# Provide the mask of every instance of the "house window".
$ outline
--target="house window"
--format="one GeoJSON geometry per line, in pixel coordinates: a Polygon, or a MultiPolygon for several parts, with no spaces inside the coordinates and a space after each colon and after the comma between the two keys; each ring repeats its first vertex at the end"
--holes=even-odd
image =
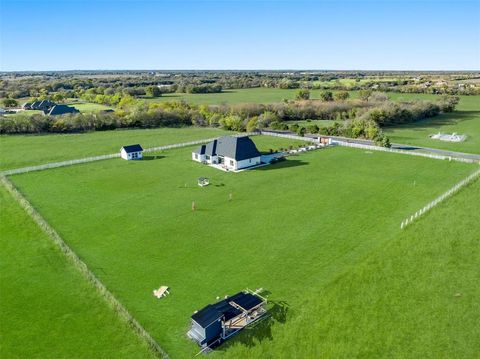
{"type": "Polygon", "coordinates": [[[232,160],[230,160],[230,166],[234,166],[234,161],[232,160]]]}
{"type": "Polygon", "coordinates": [[[210,160],[210,156],[206,155],[206,160],[210,160]]]}

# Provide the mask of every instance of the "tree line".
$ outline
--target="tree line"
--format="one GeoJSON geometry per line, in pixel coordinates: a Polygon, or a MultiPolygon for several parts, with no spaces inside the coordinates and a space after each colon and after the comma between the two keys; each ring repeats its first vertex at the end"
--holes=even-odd
{"type": "Polygon", "coordinates": [[[414,72],[340,71],[177,71],[141,72],[137,71],[91,72],[77,72],[25,73],[0,74],[0,98],[17,98],[53,96],[56,92],[68,97],[80,97],[83,92],[94,89],[97,94],[110,95],[114,93],[125,93],[135,97],[148,96],[156,96],[149,91],[154,87],[158,88],[157,94],[169,92],[204,93],[220,92],[226,89],[255,88],[259,87],[287,89],[320,89],[340,91],[369,90],[388,92],[402,92],[465,95],[480,95],[479,72],[428,72],[420,73],[414,72]]]}
{"type": "Polygon", "coordinates": [[[88,114],[80,113],[55,116],[18,114],[14,116],[0,116],[0,134],[37,133],[73,133],[89,131],[100,131],[124,128],[143,128],[201,126],[219,127],[230,131],[253,131],[263,129],[287,130],[302,135],[309,133],[371,139],[384,146],[389,146],[389,141],[383,133],[382,128],[390,125],[414,122],[454,110],[460,98],[453,96],[444,96],[436,101],[391,102],[385,94],[372,92],[361,93],[359,99],[349,100],[347,95],[333,96],[326,91],[321,100],[308,100],[308,93],[304,90],[297,92],[297,100],[271,104],[193,105],[181,101],[150,103],[136,99],[129,95],[95,95],[95,100],[110,103],[115,102],[116,112],[88,114]],[[306,126],[300,126],[294,122],[312,120],[330,120],[335,122],[330,126],[320,126],[313,124],[306,126]]]}

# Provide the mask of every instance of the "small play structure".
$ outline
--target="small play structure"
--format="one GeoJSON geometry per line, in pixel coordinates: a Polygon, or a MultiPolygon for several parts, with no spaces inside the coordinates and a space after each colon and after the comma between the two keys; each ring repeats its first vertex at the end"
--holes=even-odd
{"type": "Polygon", "coordinates": [[[205,177],[202,177],[198,178],[198,185],[202,187],[208,186],[209,184],[209,179],[205,177]]]}
{"type": "Polygon", "coordinates": [[[222,300],[214,304],[211,304],[196,312],[191,317],[191,327],[187,334],[187,336],[199,344],[203,348],[199,353],[204,352],[220,344],[241,330],[266,317],[267,310],[265,308],[267,300],[258,294],[262,290],[252,291],[247,289],[229,297],[227,296],[222,300]]]}
{"type": "Polygon", "coordinates": [[[158,298],[159,299],[163,298],[161,297],[166,297],[169,293],[169,287],[167,286],[162,286],[158,289],[154,290],[153,291],[154,296],[158,298]]]}
{"type": "Polygon", "coordinates": [[[465,135],[459,135],[456,133],[449,134],[445,134],[438,132],[440,133],[435,134],[430,136],[431,139],[433,139],[450,142],[464,142],[467,136],[465,135]]]}

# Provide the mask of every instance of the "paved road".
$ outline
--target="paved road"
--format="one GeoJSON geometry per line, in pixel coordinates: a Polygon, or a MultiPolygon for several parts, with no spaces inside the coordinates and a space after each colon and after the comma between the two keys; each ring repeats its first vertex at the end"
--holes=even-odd
{"type": "MultiPolygon", "coordinates": [[[[446,156],[449,156],[453,158],[461,158],[480,161],[480,154],[473,154],[444,150],[432,148],[415,146],[393,143],[392,144],[392,148],[401,150],[419,152],[428,153],[446,156]]],[[[368,145],[375,145],[373,141],[369,140],[348,138],[332,136],[325,136],[330,138],[347,142],[368,145]]]]}

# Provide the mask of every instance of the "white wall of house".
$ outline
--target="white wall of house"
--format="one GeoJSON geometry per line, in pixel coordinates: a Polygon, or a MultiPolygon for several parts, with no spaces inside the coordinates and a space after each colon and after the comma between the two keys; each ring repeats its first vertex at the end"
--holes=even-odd
{"type": "Polygon", "coordinates": [[[121,151],[121,158],[125,159],[126,160],[131,160],[142,159],[142,153],[141,151],[128,153],[123,149],[121,151]]]}
{"type": "Polygon", "coordinates": [[[261,158],[260,156],[249,159],[241,160],[242,161],[237,161],[234,159],[227,157],[224,158],[224,166],[230,170],[237,170],[257,165],[261,163],[261,158]]]}
{"type": "Polygon", "coordinates": [[[205,161],[205,156],[204,154],[200,154],[193,152],[192,153],[192,160],[196,161],[201,162],[205,161]]]}
{"type": "Polygon", "coordinates": [[[217,164],[218,162],[218,156],[211,156],[205,155],[205,161],[210,164],[217,164]]]}
{"type": "Polygon", "coordinates": [[[246,159],[241,161],[237,161],[237,170],[240,169],[253,166],[258,165],[261,163],[261,158],[259,155],[258,157],[254,157],[249,159],[246,159]]]}

